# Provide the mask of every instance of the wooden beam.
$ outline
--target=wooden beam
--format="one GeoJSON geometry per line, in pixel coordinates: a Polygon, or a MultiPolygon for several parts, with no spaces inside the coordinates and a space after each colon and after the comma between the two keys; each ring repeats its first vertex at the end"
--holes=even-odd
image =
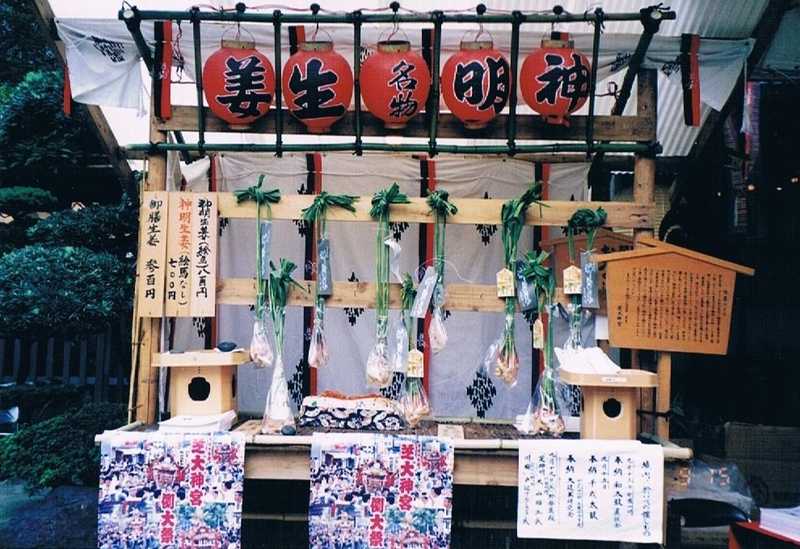
{"type": "MultiPolygon", "coordinates": [[[[488,312],[504,312],[505,303],[502,298],[497,297],[496,285],[468,284],[447,284],[444,308],[453,311],[488,312]]],[[[360,282],[338,281],[333,284],[333,294],[326,298],[326,306],[330,308],[361,308],[374,309],[376,290],[374,282],[360,282]]],[[[218,280],[217,289],[217,304],[249,306],[255,304],[256,290],[256,282],[254,278],[227,278],[218,280]]],[[[312,307],[315,303],[315,281],[301,281],[303,291],[295,287],[290,288],[287,302],[287,306],[312,307]]],[[[401,304],[399,283],[390,283],[390,295],[389,308],[399,309],[401,304]]],[[[558,287],[556,299],[565,305],[569,300],[558,287]]]]}
{"type": "MultiPolygon", "coordinates": [[[[564,226],[577,209],[603,207],[608,213],[607,226],[619,228],[648,229],[652,231],[653,203],[647,204],[627,202],[544,201],[545,207],[531,206],[527,211],[526,225],[564,226]]],[[[447,224],[500,224],[500,214],[504,199],[456,198],[451,200],[458,208],[458,213],[448,216],[447,224]]],[[[412,197],[409,204],[391,205],[390,215],[392,220],[413,223],[433,223],[433,217],[425,198],[412,197]]],[[[294,220],[302,218],[302,210],[311,205],[315,195],[286,195],[276,204],[270,206],[273,219],[294,220]]],[[[226,218],[243,218],[254,219],[256,215],[256,204],[250,201],[237,203],[234,193],[220,193],[219,197],[219,216],[226,218]]],[[[327,216],[328,221],[362,222],[374,221],[369,215],[371,196],[362,196],[355,204],[356,212],[351,212],[338,208],[331,209],[327,216]]],[[[262,206],[262,215],[266,217],[266,206],[262,206]]]]}
{"type": "MultiPolygon", "coordinates": [[[[596,139],[612,141],[649,141],[655,138],[655,122],[648,117],[634,116],[595,116],[594,134],[596,139]]],[[[587,116],[571,116],[569,127],[548,124],[538,115],[521,115],[517,114],[517,139],[533,139],[563,141],[583,141],[586,137],[587,116]]],[[[506,139],[506,114],[498,115],[488,127],[475,131],[465,130],[462,122],[449,113],[441,113],[438,119],[437,138],[506,139]]],[[[233,129],[225,122],[214,115],[208,108],[204,107],[206,114],[206,132],[238,132],[275,134],[275,117],[274,108],[267,116],[260,119],[246,129],[233,129]]],[[[157,128],[162,131],[198,131],[197,106],[176,106],[171,119],[157,122],[157,128]]],[[[384,137],[388,134],[381,121],[368,112],[362,112],[363,137],[384,137]]],[[[395,135],[406,137],[428,137],[429,129],[424,115],[412,118],[405,129],[395,135]]],[[[306,127],[284,109],[283,118],[283,134],[309,135],[306,127]]],[[[352,136],[354,112],[349,111],[342,119],[332,126],[330,135],[352,136]]]]}
{"type": "MultiPolygon", "coordinates": [[[[96,105],[84,105],[92,122],[91,126],[103,150],[111,163],[124,190],[132,178],[132,171],[126,158],[120,152],[118,143],[100,107],[96,105]]],[[[48,0],[34,0],[36,9],[43,32],[47,40],[58,54],[65,67],[66,65],[65,45],[54,34],[55,25],[53,12],[48,0]]]]}

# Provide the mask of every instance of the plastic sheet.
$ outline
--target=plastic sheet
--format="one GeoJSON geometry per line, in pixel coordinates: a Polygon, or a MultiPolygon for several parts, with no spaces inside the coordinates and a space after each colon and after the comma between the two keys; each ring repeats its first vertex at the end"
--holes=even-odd
{"type": "Polygon", "coordinates": [[[288,385],[285,375],[282,357],[278,356],[275,364],[270,389],[267,395],[266,403],[261,428],[261,433],[280,433],[282,428],[288,426],[295,427],[295,421],[291,406],[288,385]]]}
{"type": "Polygon", "coordinates": [[[256,319],[253,326],[253,333],[249,351],[252,362],[258,367],[267,367],[271,366],[274,358],[274,354],[270,344],[265,321],[262,319],[256,319]]]}

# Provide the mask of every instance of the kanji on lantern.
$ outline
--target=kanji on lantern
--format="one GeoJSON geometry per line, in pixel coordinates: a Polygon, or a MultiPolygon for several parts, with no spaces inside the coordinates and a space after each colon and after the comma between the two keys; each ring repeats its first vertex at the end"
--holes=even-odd
{"type": "Polygon", "coordinates": [[[427,101],[430,85],[430,74],[427,65],[421,55],[411,50],[409,42],[403,41],[385,41],[378,43],[377,51],[366,59],[362,65],[361,80],[363,84],[363,100],[369,111],[376,117],[384,121],[385,127],[389,129],[402,129],[410,119],[417,114],[427,101]]]}
{"type": "Polygon", "coordinates": [[[275,88],[275,73],[272,65],[266,57],[255,49],[253,43],[223,41],[222,48],[211,55],[204,65],[202,78],[205,97],[213,113],[230,124],[236,126],[246,126],[267,113],[273,99],[275,88]]]}
{"type": "Polygon", "coordinates": [[[454,115],[464,122],[465,128],[476,129],[484,127],[506,106],[510,91],[510,71],[508,62],[502,54],[494,48],[492,41],[461,42],[460,50],[451,56],[444,65],[441,76],[443,98],[447,106],[454,115]]]}
{"type": "Polygon", "coordinates": [[[313,133],[326,133],[334,123],[346,114],[351,102],[353,87],[353,78],[351,69],[344,57],[335,52],[331,42],[304,42],[299,45],[299,50],[288,59],[282,72],[282,85],[290,112],[303,123],[313,133]]]}
{"type": "Polygon", "coordinates": [[[520,71],[520,87],[524,101],[535,111],[543,116],[548,123],[568,125],[568,115],[581,108],[589,96],[591,66],[585,55],[573,48],[572,42],[568,40],[566,33],[553,33],[553,39],[542,41],[542,47],[534,51],[525,60],[520,71]]]}

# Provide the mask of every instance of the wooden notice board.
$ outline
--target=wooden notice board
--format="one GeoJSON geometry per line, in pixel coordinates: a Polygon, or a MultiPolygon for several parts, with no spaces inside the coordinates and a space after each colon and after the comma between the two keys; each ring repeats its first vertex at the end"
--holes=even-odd
{"type": "Polygon", "coordinates": [[[165,317],[186,317],[191,316],[190,305],[192,286],[192,226],[193,194],[186,192],[170,192],[169,197],[169,218],[167,242],[166,284],[165,297],[165,317]]]}
{"type": "Polygon", "coordinates": [[[216,293],[216,281],[218,242],[218,199],[216,193],[192,193],[193,200],[191,222],[192,244],[192,280],[190,304],[190,314],[194,317],[215,317],[216,293]]]}
{"type": "Polygon", "coordinates": [[[137,270],[140,285],[137,304],[139,317],[162,317],[164,310],[164,292],[167,237],[168,207],[169,200],[167,191],[147,191],[142,193],[142,202],[140,210],[140,240],[137,270]]]}
{"type": "Polygon", "coordinates": [[[736,271],[673,252],[665,252],[607,262],[607,289],[610,344],[616,347],[710,354],[727,354],[736,271]]]}

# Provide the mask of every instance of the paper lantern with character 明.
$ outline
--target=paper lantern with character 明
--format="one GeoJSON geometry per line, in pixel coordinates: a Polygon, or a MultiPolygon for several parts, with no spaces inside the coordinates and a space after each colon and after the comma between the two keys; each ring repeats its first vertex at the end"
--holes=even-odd
{"type": "Polygon", "coordinates": [[[208,58],[203,68],[202,80],[205,97],[211,111],[217,116],[232,126],[246,127],[259,118],[266,115],[273,100],[275,91],[275,74],[273,66],[267,58],[256,49],[254,42],[222,41],[221,47],[208,58]]]}

